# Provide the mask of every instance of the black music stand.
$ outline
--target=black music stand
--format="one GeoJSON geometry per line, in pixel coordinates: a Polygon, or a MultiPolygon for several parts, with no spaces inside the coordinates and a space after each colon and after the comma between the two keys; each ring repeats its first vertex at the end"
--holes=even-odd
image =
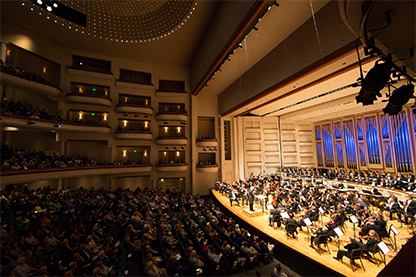
{"type": "Polygon", "coordinates": [[[389,230],[390,228],[389,232],[390,234],[390,231],[393,232],[394,236],[394,249],[395,253],[397,251],[397,247],[396,236],[400,233],[395,227],[393,224],[391,224],[389,230]]]}
{"type": "Polygon", "coordinates": [[[303,220],[307,227],[308,241],[310,241],[310,235],[309,228],[312,224],[311,220],[308,218],[307,218],[303,219],[303,220]]]}
{"type": "Polygon", "coordinates": [[[355,215],[351,215],[349,219],[351,219],[349,220],[353,223],[353,227],[354,237],[356,237],[355,224],[358,223],[358,220],[355,215]]]}
{"type": "Polygon", "coordinates": [[[344,234],[340,227],[339,226],[333,229],[338,238],[337,243],[338,251],[340,248],[340,240],[339,240],[344,234]]]}
{"type": "Polygon", "coordinates": [[[398,221],[400,221],[400,227],[398,228],[403,228],[403,220],[405,220],[406,214],[402,209],[396,209],[396,214],[398,218],[398,221]]]}

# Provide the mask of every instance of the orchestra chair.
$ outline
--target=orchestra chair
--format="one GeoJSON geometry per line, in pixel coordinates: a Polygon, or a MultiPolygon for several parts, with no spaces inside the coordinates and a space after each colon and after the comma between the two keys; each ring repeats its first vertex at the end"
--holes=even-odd
{"type": "Polygon", "coordinates": [[[321,252],[324,250],[319,246],[322,244],[327,247],[328,252],[330,255],[330,251],[328,243],[328,235],[324,234],[323,235],[319,235],[318,237],[318,241],[317,243],[319,255],[321,255],[321,252]]]}
{"type": "Polygon", "coordinates": [[[377,244],[373,252],[368,250],[364,252],[369,256],[369,257],[375,261],[378,267],[379,267],[379,261],[377,260],[375,255],[378,253],[379,253],[381,259],[384,263],[386,266],[386,261],[384,255],[383,255],[381,250],[378,246],[378,244],[377,244]]]}
{"type": "Polygon", "coordinates": [[[285,227],[287,239],[291,236],[294,238],[298,239],[296,235],[294,235],[298,233],[297,230],[297,224],[293,223],[287,223],[285,227]]]}
{"type": "MultiPolygon", "coordinates": [[[[353,271],[353,272],[355,271],[354,266],[354,262],[359,259],[361,263],[361,265],[365,272],[365,269],[361,258],[362,258],[363,253],[362,249],[355,249],[351,251],[350,264],[353,271]]],[[[358,268],[357,264],[356,267],[358,268]]],[[[341,260],[342,262],[342,257],[341,260]]]]}

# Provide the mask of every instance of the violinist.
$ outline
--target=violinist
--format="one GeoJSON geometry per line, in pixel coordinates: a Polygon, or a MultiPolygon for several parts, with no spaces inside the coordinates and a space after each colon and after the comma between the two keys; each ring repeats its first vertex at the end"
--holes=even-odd
{"type": "MultiPolygon", "coordinates": [[[[338,260],[342,260],[343,257],[346,256],[349,258],[351,258],[351,256],[352,250],[357,249],[361,248],[360,247],[357,241],[354,237],[350,237],[349,240],[350,243],[344,246],[345,249],[347,249],[347,251],[343,250],[338,250],[337,256],[332,258],[338,260]]],[[[341,240],[340,238],[339,240],[341,240]]],[[[344,241],[343,239],[342,241],[344,241]]]]}
{"type": "Polygon", "coordinates": [[[411,195],[408,195],[407,198],[406,203],[404,208],[405,214],[406,212],[405,220],[405,224],[408,224],[408,221],[410,216],[414,217],[416,213],[416,202],[411,195]]]}
{"type": "Polygon", "coordinates": [[[306,226],[306,225],[303,219],[309,218],[311,221],[315,221],[317,220],[319,216],[319,212],[316,206],[312,206],[308,211],[307,209],[304,215],[301,220],[297,221],[297,225],[301,228],[299,229],[302,230],[302,226],[306,226]]]}
{"type": "Polygon", "coordinates": [[[358,221],[359,221],[358,226],[363,227],[372,216],[371,212],[367,206],[366,208],[365,206],[364,211],[362,214],[362,218],[359,218],[358,221]]]}
{"type": "Polygon", "coordinates": [[[338,209],[336,213],[335,213],[331,216],[331,220],[325,223],[326,227],[331,230],[338,226],[342,225],[345,219],[343,208],[341,205],[338,205],[338,209]]]}
{"type": "Polygon", "coordinates": [[[370,252],[374,253],[375,250],[377,245],[380,241],[380,237],[379,236],[375,230],[370,230],[368,234],[368,236],[364,236],[360,237],[360,242],[358,242],[358,243],[360,247],[365,253],[370,252]],[[366,243],[363,242],[363,239],[367,239],[366,243]]]}

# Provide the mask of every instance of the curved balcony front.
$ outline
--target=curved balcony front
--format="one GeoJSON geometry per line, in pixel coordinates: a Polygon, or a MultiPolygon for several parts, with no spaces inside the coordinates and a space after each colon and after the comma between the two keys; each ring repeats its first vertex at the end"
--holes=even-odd
{"type": "Polygon", "coordinates": [[[11,115],[7,115],[1,114],[2,119],[1,124],[4,126],[8,126],[13,128],[17,128],[21,127],[34,129],[54,131],[65,131],[76,132],[95,133],[99,133],[103,134],[111,132],[111,127],[107,126],[103,126],[87,124],[81,124],[41,119],[36,119],[25,117],[11,115]]]}
{"type": "Polygon", "coordinates": [[[110,107],[112,103],[112,101],[110,97],[106,96],[87,94],[77,93],[68,93],[65,95],[65,99],[67,103],[78,103],[87,104],[100,105],[110,107]]]}
{"type": "Polygon", "coordinates": [[[217,147],[218,143],[218,140],[214,138],[215,139],[197,139],[196,142],[197,146],[200,147],[217,147]]]}
{"type": "Polygon", "coordinates": [[[138,164],[134,165],[115,165],[95,166],[75,167],[40,169],[18,170],[2,170],[0,173],[2,185],[22,183],[44,180],[79,177],[87,176],[100,175],[129,174],[147,173],[152,171],[152,164],[138,164]]]}
{"type": "Polygon", "coordinates": [[[2,70],[0,75],[1,77],[1,81],[2,85],[20,89],[33,92],[34,93],[39,93],[47,97],[52,99],[56,99],[62,97],[62,90],[58,88],[48,84],[39,81],[39,82],[30,79],[2,70]]]}
{"type": "Polygon", "coordinates": [[[188,114],[187,113],[179,112],[158,112],[156,116],[156,120],[159,121],[178,121],[187,122],[188,116],[188,114]]]}
{"type": "Polygon", "coordinates": [[[214,172],[218,172],[218,164],[204,165],[199,165],[199,163],[196,167],[196,169],[198,172],[209,173],[214,172]]]}
{"type": "Polygon", "coordinates": [[[153,115],[153,108],[149,105],[140,105],[128,104],[120,103],[115,107],[115,111],[118,113],[133,113],[138,114],[153,115]]]}
{"type": "Polygon", "coordinates": [[[153,135],[151,131],[129,131],[117,130],[115,133],[115,139],[120,139],[139,140],[151,140],[153,139],[153,135]]]}
{"type": "Polygon", "coordinates": [[[172,172],[187,171],[188,169],[188,164],[186,163],[173,163],[159,164],[160,163],[156,164],[156,171],[161,172],[172,172]]]}
{"type": "Polygon", "coordinates": [[[159,145],[186,145],[188,141],[188,140],[186,137],[182,136],[174,136],[176,137],[170,136],[163,136],[161,137],[157,137],[156,140],[156,144],[159,145]]]}

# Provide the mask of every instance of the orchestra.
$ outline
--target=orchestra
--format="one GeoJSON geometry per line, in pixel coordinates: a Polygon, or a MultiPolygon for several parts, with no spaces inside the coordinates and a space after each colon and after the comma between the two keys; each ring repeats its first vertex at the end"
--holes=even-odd
{"type": "MultiPolygon", "coordinates": [[[[359,236],[345,241],[350,243],[343,247],[347,250],[340,250],[335,258],[340,260],[344,256],[349,256],[351,251],[359,245],[364,253],[372,252],[375,244],[382,239],[390,236],[387,230],[387,223],[382,213],[386,211],[392,221],[395,214],[397,219],[405,224],[411,224],[415,223],[416,207],[416,201],[413,196],[409,194],[406,201],[400,202],[395,195],[384,196],[377,188],[382,187],[392,188],[412,193],[416,193],[413,174],[408,174],[406,178],[399,174],[393,177],[390,173],[367,172],[352,170],[347,171],[330,169],[326,172],[316,169],[294,168],[285,168],[282,174],[268,175],[252,175],[246,180],[238,180],[232,183],[226,182],[216,182],[216,189],[225,195],[230,194],[230,205],[234,201],[241,203],[243,208],[249,205],[249,210],[254,210],[254,203],[259,200],[257,196],[263,194],[265,198],[264,205],[270,204],[269,226],[286,229],[288,224],[294,225],[301,231],[306,225],[305,220],[308,219],[312,222],[319,222],[321,214],[326,216],[330,220],[320,222],[318,229],[314,226],[308,226],[308,234],[310,229],[315,229],[311,236],[310,246],[314,247],[317,242],[319,235],[326,234],[330,242],[337,234],[333,231],[337,227],[343,227],[345,220],[351,220],[352,214],[358,220],[359,236]],[[367,184],[370,189],[359,191],[350,186],[346,186],[343,182],[367,184]],[[283,219],[281,214],[286,212],[289,218],[283,219]],[[332,179],[336,182],[328,182],[332,179]]],[[[339,242],[344,241],[338,238],[339,242]]]]}

